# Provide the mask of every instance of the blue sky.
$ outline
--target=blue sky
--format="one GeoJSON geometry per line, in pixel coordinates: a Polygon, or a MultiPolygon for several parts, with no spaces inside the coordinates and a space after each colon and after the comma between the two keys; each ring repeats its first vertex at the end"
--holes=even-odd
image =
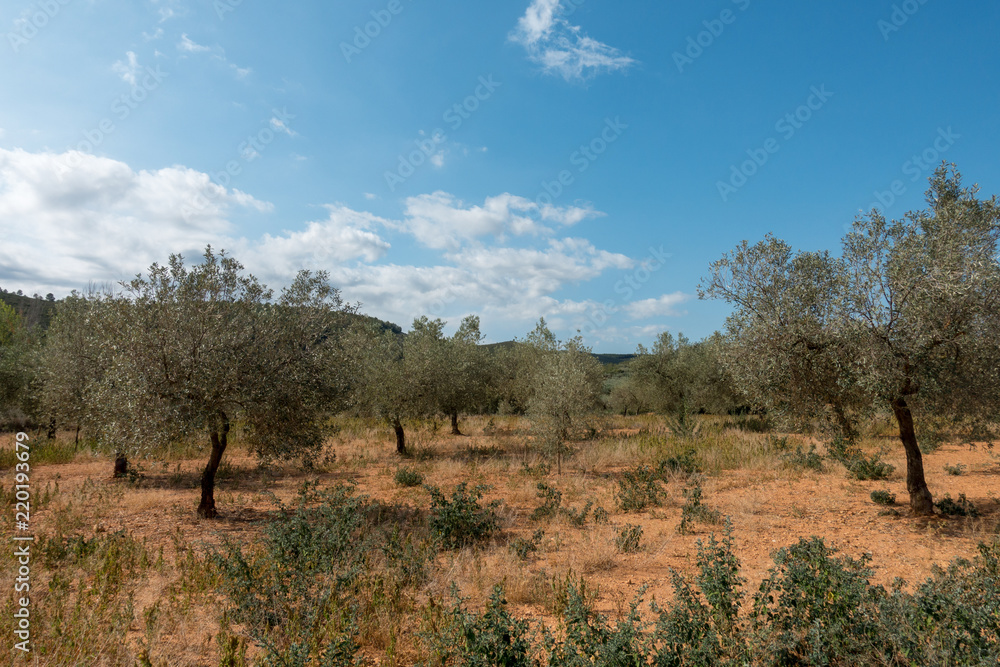
{"type": "Polygon", "coordinates": [[[477,313],[491,342],[524,335],[542,315],[562,339],[580,332],[597,351],[624,352],[668,329],[698,339],[724,326],[725,305],[698,301],[694,293],[709,264],[744,239],[757,240],[770,231],[801,249],[833,249],[855,216],[876,204],[893,218],[922,205],[928,177],[942,159],[952,162],[987,195],[1000,192],[1000,49],[1000,3],[983,1],[840,2],[529,0],[494,2],[391,0],[274,3],[245,0],[7,0],[0,16],[0,287],[63,296],[71,290],[128,277],[175,251],[195,259],[206,244],[227,249],[265,282],[280,287],[300,268],[327,269],[346,299],[405,328],[420,314],[442,317],[454,328],[465,314],[477,313]]]}

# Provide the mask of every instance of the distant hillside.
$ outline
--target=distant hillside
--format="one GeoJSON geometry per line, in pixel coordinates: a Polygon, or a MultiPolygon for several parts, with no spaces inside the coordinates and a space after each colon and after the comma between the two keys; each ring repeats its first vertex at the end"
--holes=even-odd
{"type": "MultiPolygon", "coordinates": [[[[594,353],[593,353],[592,355],[603,365],[613,365],[626,362],[636,357],[635,354],[594,353]]],[[[482,347],[489,349],[494,348],[509,348],[517,344],[515,341],[504,341],[504,342],[488,344],[482,347]]]]}
{"type": "Polygon", "coordinates": [[[28,326],[40,326],[47,329],[55,309],[56,302],[54,296],[50,293],[43,298],[38,295],[27,296],[20,293],[8,292],[0,287],[0,300],[12,307],[21,317],[28,326]]]}

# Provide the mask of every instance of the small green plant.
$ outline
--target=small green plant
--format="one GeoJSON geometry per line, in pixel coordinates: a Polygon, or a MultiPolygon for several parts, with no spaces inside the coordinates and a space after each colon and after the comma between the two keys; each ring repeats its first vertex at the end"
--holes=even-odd
{"type": "Polygon", "coordinates": [[[952,465],[946,464],[943,468],[948,475],[958,476],[962,475],[966,471],[966,466],[962,464],[952,465]]]}
{"type": "Polygon", "coordinates": [[[627,512],[640,512],[651,506],[661,506],[664,490],[658,485],[662,478],[662,473],[647,466],[641,466],[629,471],[623,472],[621,477],[618,481],[618,487],[615,494],[620,510],[627,512]]]}
{"type": "Polygon", "coordinates": [[[821,473],[824,469],[821,455],[817,454],[815,445],[810,445],[808,452],[804,452],[802,446],[798,444],[794,452],[790,452],[781,456],[786,466],[793,468],[810,469],[821,473]]]}
{"type": "Polygon", "coordinates": [[[594,511],[593,516],[595,523],[602,525],[606,525],[609,521],[609,514],[606,509],[599,505],[594,511]]]}
{"type": "Polygon", "coordinates": [[[945,515],[956,516],[979,517],[980,513],[973,503],[966,498],[965,494],[960,494],[957,500],[951,498],[950,494],[945,494],[942,499],[934,503],[935,507],[945,515]]]}
{"type": "Polygon", "coordinates": [[[542,500],[542,504],[534,510],[530,516],[531,520],[536,521],[555,516],[561,506],[562,493],[556,489],[549,486],[542,482],[537,483],[537,496],[542,500]]]}
{"type": "Polygon", "coordinates": [[[779,437],[775,435],[769,435],[768,440],[768,450],[774,452],[787,452],[790,448],[789,438],[786,436],[779,437]]]}
{"type": "Polygon", "coordinates": [[[703,491],[699,483],[695,483],[695,485],[683,491],[686,501],[682,509],[682,518],[677,530],[680,534],[686,534],[691,531],[693,522],[699,522],[709,524],[718,524],[722,518],[720,512],[703,504],[703,491]]]}
{"type": "Polygon", "coordinates": [[[643,530],[641,526],[632,524],[626,524],[618,529],[614,542],[616,547],[620,553],[637,553],[641,548],[641,542],[643,534],[643,530]]]}
{"type": "Polygon", "coordinates": [[[879,505],[890,506],[895,504],[896,496],[887,490],[877,490],[871,492],[870,497],[873,502],[879,505]]]}
{"type": "Polygon", "coordinates": [[[540,529],[535,531],[531,538],[515,538],[509,545],[510,550],[522,560],[526,560],[530,555],[538,550],[544,535],[544,530],[540,529]]]}
{"type": "Polygon", "coordinates": [[[661,479],[665,479],[667,472],[682,473],[689,475],[697,473],[701,471],[701,465],[693,448],[688,448],[681,454],[677,456],[672,456],[660,461],[657,466],[657,474],[661,479]]]}
{"type": "Polygon", "coordinates": [[[532,466],[526,463],[522,463],[521,473],[529,477],[537,479],[548,476],[551,471],[551,465],[544,462],[542,462],[532,466]]]}
{"type": "Polygon", "coordinates": [[[593,505],[593,501],[587,501],[583,507],[579,510],[567,507],[562,510],[572,525],[578,527],[582,527],[585,525],[586,519],[593,505]]]}
{"type": "Polygon", "coordinates": [[[395,474],[395,480],[396,484],[402,487],[414,487],[422,485],[424,480],[423,475],[414,469],[409,467],[400,467],[395,474]]]}
{"type": "Polygon", "coordinates": [[[689,408],[686,399],[678,405],[676,416],[667,416],[667,424],[673,435],[679,438],[688,439],[694,438],[700,432],[700,424],[694,414],[689,408]]]}
{"type": "Polygon", "coordinates": [[[430,494],[432,502],[430,510],[429,525],[433,533],[438,536],[445,548],[456,549],[487,539],[499,530],[499,518],[496,511],[502,503],[496,499],[484,507],[478,502],[489,487],[480,484],[468,490],[467,483],[463,482],[456,486],[450,500],[435,486],[423,485],[430,494]]]}
{"type": "Polygon", "coordinates": [[[887,480],[895,469],[892,465],[885,463],[881,459],[885,451],[874,454],[869,457],[864,455],[862,451],[850,441],[842,438],[836,438],[828,447],[829,456],[843,464],[853,478],[863,481],[887,480]]]}

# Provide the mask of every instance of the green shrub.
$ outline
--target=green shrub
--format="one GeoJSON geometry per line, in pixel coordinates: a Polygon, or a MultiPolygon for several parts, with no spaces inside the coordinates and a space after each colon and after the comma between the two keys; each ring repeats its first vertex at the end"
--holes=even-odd
{"type": "Polygon", "coordinates": [[[795,451],[782,455],[782,459],[787,467],[810,469],[819,472],[823,472],[822,456],[816,453],[815,449],[815,445],[810,445],[809,452],[803,452],[802,445],[797,445],[795,451]]]}
{"type": "Polygon", "coordinates": [[[896,498],[895,494],[890,493],[888,490],[877,490],[871,492],[870,497],[873,502],[880,505],[890,506],[895,504],[896,498]]]}
{"type": "Polygon", "coordinates": [[[534,533],[530,539],[520,538],[515,538],[509,545],[510,550],[522,560],[526,560],[528,556],[538,550],[541,540],[544,535],[544,531],[540,529],[534,533]]]}
{"type": "Polygon", "coordinates": [[[610,518],[608,513],[606,509],[599,505],[594,511],[593,516],[595,523],[599,524],[604,525],[608,523],[610,518]]]}
{"type": "Polygon", "coordinates": [[[562,496],[561,492],[555,489],[542,482],[537,483],[537,497],[542,500],[542,504],[533,511],[530,516],[531,520],[536,521],[555,516],[560,509],[562,496]]]}
{"type": "Polygon", "coordinates": [[[641,542],[643,534],[643,530],[641,526],[632,524],[626,524],[618,530],[614,541],[615,545],[619,552],[624,553],[633,553],[638,552],[641,548],[641,542]]]}
{"type": "Polygon", "coordinates": [[[579,510],[567,507],[562,510],[565,515],[571,524],[577,527],[582,527],[585,525],[586,519],[593,505],[593,501],[588,500],[583,507],[579,510]]]}
{"type": "Polygon", "coordinates": [[[537,664],[529,658],[531,644],[528,637],[528,623],[514,618],[508,610],[502,587],[498,585],[494,587],[485,611],[481,615],[465,610],[463,605],[467,600],[462,598],[454,585],[451,592],[454,602],[450,609],[437,611],[436,617],[424,619],[426,629],[419,634],[429,650],[434,665],[461,665],[465,667],[533,667],[537,664]]]}
{"type": "Polygon", "coordinates": [[[942,499],[934,503],[935,507],[945,515],[954,516],[958,516],[979,517],[980,513],[973,503],[966,498],[965,494],[960,494],[958,500],[953,500],[949,494],[945,494],[942,499]]]}
{"type": "Polygon", "coordinates": [[[789,439],[787,436],[779,437],[775,435],[769,435],[768,440],[768,450],[775,452],[786,452],[790,449],[789,439]]]}
{"type": "Polygon", "coordinates": [[[661,479],[665,479],[666,474],[670,472],[678,472],[690,475],[701,471],[701,465],[693,448],[688,448],[683,453],[678,456],[671,456],[659,462],[657,466],[657,474],[661,479]]]}
{"type": "Polygon", "coordinates": [[[487,539],[499,530],[499,518],[495,510],[502,504],[498,499],[483,507],[478,502],[488,487],[479,484],[468,491],[467,485],[464,481],[456,486],[449,501],[437,487],[425,485],[431,496],[432,503],[430,511],[429,524],[432,531],[441,541],[444,548],[457,549],[487,539]]]}
{"type": "Polygon", "coordinates": [[[943,468],[947,474],[955,476],[960,476],[966,471],[966,466],[962,464],[952,465],[946,464],[943,468]]]}
{"type": "Polygon", "coordinates": [[[699,483],[683,491],[686,501],[682,508],[682,518],[677,530],[680,534],[687,534],[691,529],[693,523],[698,522],[710,524],[717,524],[721,519],[721,513],[704,505],[702,501],[703,491],[699,483]]]}
{"type": "Polygon", "coordinates": [[[881,459],[885,452],[880,452],[868,457],[850,441],[838,437],[828,447],[829,456],[843,464],[853,478],[863,481],[887,480],[895,469],[892,465],[885,463],[881,459]]]}
{"type": "Polygon", "coordinates": [[[424,480],[423,475],[414,469],[407,467],[400,467],[395,474],[395,482],[402,487],[414,487],[422,485],[424,480]]]}
{"type": "Polygon", "coordinates": [[[640,512],[651,506],[661,506],[664,492],[659,483],[662,479],[662,472],[646,466],[641,466],[629,471],[624,471],[619,479],[615,495],[620,509],[626,512],[640,512]]]}

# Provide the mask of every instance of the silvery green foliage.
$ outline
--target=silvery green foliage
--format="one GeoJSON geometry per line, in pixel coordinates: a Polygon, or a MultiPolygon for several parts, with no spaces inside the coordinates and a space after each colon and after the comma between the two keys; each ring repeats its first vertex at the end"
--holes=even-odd
{"type": "Polygon", "coordinates": [[[913,428],[913,411],[922,418],[947,417],[971,434],[983,432],[1000,408],[1000,272],[996,245],[1000,234],[1000,206],[996,197],[980,201],[977,188],[963,188],[959,173],[943,164],[931,179],[926,210],[908,213],[903,219],[888,221],[876,211],[858,218],[843,240],[840,258],[825,252],[792,252],[790,246],[770,235],[753,246],[746,241],[712,265],[712,273],[698,291],[702,297],[722,298],[736,307],[726,326],[730,346],[725,362],[742,389],[768,410],[802,416],[829,415],[850,434],[852,414],[892,408],[908,455],[908,483],[915,510],[931,511],[913,428]],[[926,494],[917,504],[916,492],[926,494]]]}
{"type": "Polygon", "coordinates": [[[188,267],[181,256],[172,254],[166,267],[156,264],[115,291],[71,298],[55,317],[47,399],[52,405],[82,420],[97,438],[133,455],[150,452],[180,438],[196,437],[208,444],[208,434],[221,432],[230,424],[243,426],[244,440],[262,457],[308,452],[322,444],[321,418],[336,397],[343,381],[336,369],[336,337],[346,310],[337,291],[328,285],[326,273],[303,272],[277,297],[225,252],[216,255],[209,246],[200,264],[188,267]]]}
{"type": "Polygon", "coordinates": [[[537,441],[544,450],[560,458],[565,448],[564,442],[578,417],[591,411],[597,406],[603,379],[603,369],[579,337],[571,339],[564,344],[558,343],[541,321],[538,327],[528,339],[526,346],[528,355],[536,359],[535,371],[532,378],[528,412],[532,419],[537,441]]]}
{"type": "Polygon", "coordinates": [[[616,399],[631,398],[633,405],[648,405],[666,413],[676,413],[680,411],[723,413],[738,406],[739,398],[732,385],[732,381],[722,362],[724,341],[719,333],[692,344],[682,333],[675,338],[669,331],[659,335],[650,351],[640,345],[637,350],[637,357],[629,363],[630,377],[618,392],[616,399]]]}

